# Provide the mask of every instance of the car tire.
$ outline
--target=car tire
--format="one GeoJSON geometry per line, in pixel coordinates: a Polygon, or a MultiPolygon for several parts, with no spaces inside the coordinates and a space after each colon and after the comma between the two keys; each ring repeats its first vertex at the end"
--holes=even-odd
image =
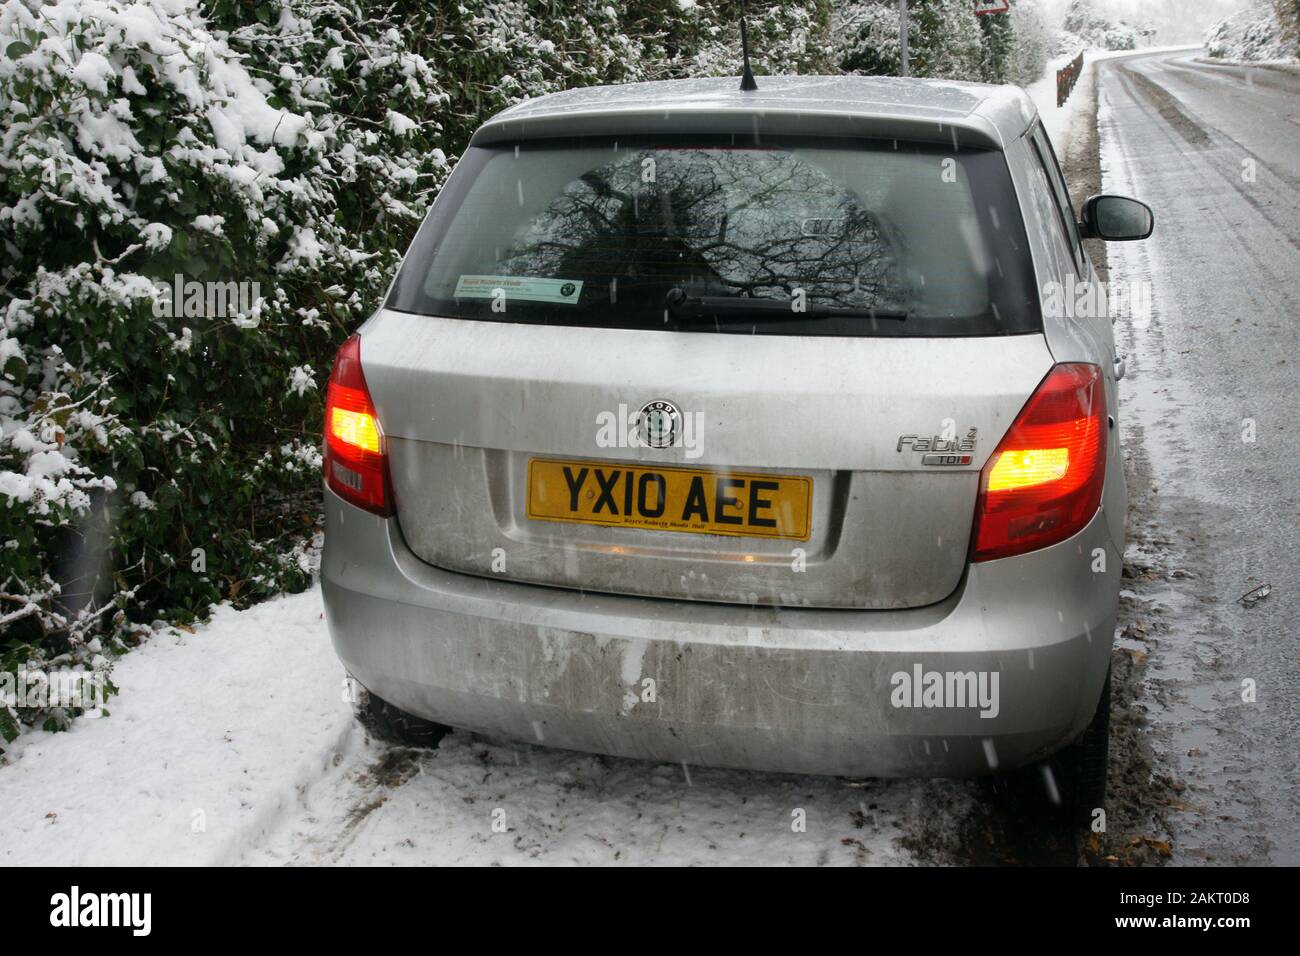
{"type": "Polygon", "coordinates": [[[452,728],[442,724],[426,720],[403,710],[365,689],[361,689],[354,709],[357,719],[373,736],[386,742],[417,748],[434,749],[452,728]]]}
{"type": "Polygon", "coordinates": [[[1108,764],[1111,691],[1111,672],[1108,668],[1098,705],[1088,726],[1078,739],[1046,762],[1058,789],[1057,800],[1059,811],[1068,816],[1073,824],[1086,828],[1092,824],[1094,812],[1101,808],[1104,812],[1108,764]]]}

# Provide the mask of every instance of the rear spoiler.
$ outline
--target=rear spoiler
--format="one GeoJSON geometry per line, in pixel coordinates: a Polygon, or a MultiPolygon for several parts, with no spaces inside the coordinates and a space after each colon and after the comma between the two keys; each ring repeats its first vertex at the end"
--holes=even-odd
{"type": "Polygon", "coordinates": [[[977,112],[964,117],[961,123],[952,123],[948,112],[931,119],[923,115],[847,114],[843,112],[775,109],[749,111],[692,108],[688,105],[675,107],[571,111],[511,118],[508,112],[490,120],[471,137],[471,147],[523,141],[574,137],[691,134],[735,134],[750,142],[766,136],[806,136],[951,144],[955,147],[999,149],[1004,147],[996,127],[977,112]]]}

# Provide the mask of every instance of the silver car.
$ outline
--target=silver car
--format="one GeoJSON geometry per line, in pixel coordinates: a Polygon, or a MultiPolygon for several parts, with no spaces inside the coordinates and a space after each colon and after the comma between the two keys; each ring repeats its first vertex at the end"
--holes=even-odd
{"type": "Polygon", "coordinates": [[[1075,217],[1057,161],[1031,101],[1017,88],[871,77],[764,77],[753,92],[726,78],[582,89],[526,101],[480,127],[417,234],[383,306],[339,351],[326,407],[324,600],[334,647],[366,692],[365,718],[402,738],[434,742],[449,725],[563,748],[690,764],[852,776],[972,776],[1043,762],[1054,800],[1096,807],[1104,787],[1110,657],[1123,552],[1126,493],[1116,425],[1119,361],[1106,308],[1074,309],[1097,279],[1080,238],[1142,239],[1152,231],[1151,210],[1125,197],[1094,196],[1075,217]]]}

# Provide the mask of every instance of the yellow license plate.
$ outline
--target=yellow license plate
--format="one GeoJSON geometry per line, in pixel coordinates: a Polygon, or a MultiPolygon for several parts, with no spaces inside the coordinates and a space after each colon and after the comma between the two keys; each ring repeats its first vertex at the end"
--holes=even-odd
{"type": "Polygon", "coordinates": [[[808,477],[758,473],[705,471],[684,468],[541,459],[530,459],[528,469],[527,515],[529,519],[681,532],[806,540],[810,534],[812,479],[808,477]]]}

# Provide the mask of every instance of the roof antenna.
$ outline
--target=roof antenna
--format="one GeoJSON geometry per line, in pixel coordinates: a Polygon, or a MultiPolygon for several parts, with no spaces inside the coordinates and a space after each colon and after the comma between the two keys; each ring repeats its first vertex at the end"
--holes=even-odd
{"type": "Polygon", "coordinates": [[[745,0],[741,0],[741,36],[743,60],[743,71],[740,86],[741,91],[756,91],[758,88],[750,67],[747,28],[745,16],[745,0]]]}

